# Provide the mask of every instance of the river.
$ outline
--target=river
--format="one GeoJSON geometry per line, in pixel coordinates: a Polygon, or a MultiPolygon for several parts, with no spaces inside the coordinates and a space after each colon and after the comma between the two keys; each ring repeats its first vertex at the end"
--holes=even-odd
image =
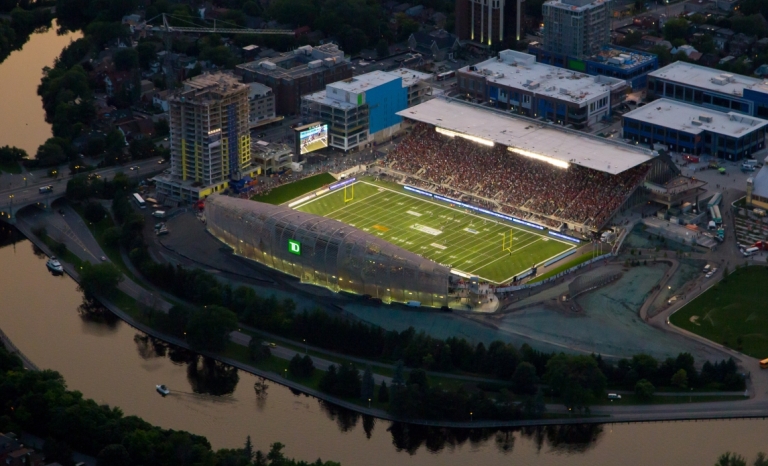
{"type": "MultiPolygon", "coordinates": [[[[45,260],[28,240],[14,237],[14,230],[0,223],[0,327],[23,353],[40,367],[60,371],[70,387],[99,402],[120,407],[126,414],[139,416],[155,424],[206,436],[215,448],[241,446],[250,434],[256,447],[265,451],[275,440],[286,444],[287,455],[310,461],[320,457],[339,461],[344,465],[465,465],[469,464],[564,465],[632,465],[713,464],[720,453],[733,450],[751,458],[761,449],[768,450],[768,420],[749,420],[659,423],[561,427],[511,431],[424,429],[361,417],[269,382],[257,393],[254,385],[261,380],[152,341],[123,322],[100,315],[84,303],[75,283],[66,276],[53,276],[45,269],[45,260]],[[155,384],[166,383],[174,392],[164,399],[154,391],[155,384]]],[[[33,54],[35,62],[50,63],[65,43],[51,41],[54,30],[33,36],[29,43],[0,66],[0,90],[9,87],[7,64],[26,60],[15,55],[33,54]],[[35,46],[41,38],[51,49],[35,46]]],[[[41,103],[32,86],[21,98],[30,106],[41,103]]],[[[41,144],[47,136],[44,130],[24,142],[29,147],[41,144]]]]}

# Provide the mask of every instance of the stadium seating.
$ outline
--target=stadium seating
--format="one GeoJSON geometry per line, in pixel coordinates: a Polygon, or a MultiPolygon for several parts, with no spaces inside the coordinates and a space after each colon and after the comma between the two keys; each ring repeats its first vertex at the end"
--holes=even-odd
{"type": "Polygon", "coordinates": [[[414,185],[457,198],[468,195],[477,196],[493,201],[501,211],[556,228],[563,222],[579,224],[594,228],[600,228],[623,203],[631,192],[645,177],[649,169],[647,164],[638,166],[617,175],[613,175],[572,164],[568,169],[559,168],[541,161],[513,154],[500,144],[491,148],[460,138],[449,138],[436,133],[433,127],[419,123],[389,154],[387,162],[390,168],[413,175],[410,179],[414,185]]]}

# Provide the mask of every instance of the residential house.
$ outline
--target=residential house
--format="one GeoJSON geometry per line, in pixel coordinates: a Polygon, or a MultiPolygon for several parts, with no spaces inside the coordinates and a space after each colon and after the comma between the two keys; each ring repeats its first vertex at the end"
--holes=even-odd
{"type": "Polygon", "coordinates": [[[449,54],[460,48],[458,37],[442,29],[433,31],[429,33],[418,31],[414,33],[408,38],[409,48],[431,58],[435,61],[442,61],[446,59],[449,54]]]}
{"type": "Polygon", "coordinates": [[[438,29],[443,29],[445,26],[447,20],[447,16],[444,13],[440,12],[436,12],[431,16],[430,20],[435,24],[438,29]]]}
{"type": "Polygon", "coordinates": [[[733,30],[725,28],[719,28],[715,33],[713,39],[716,46],[719,49],[723,50],[727,46],[725,45],[729,43],[736,33],[733,30]]]}
{"type": "Polygon", "coordinates": [[[153,82],[148,80],[140,80],[140,95],[143,100],[146,96],[150,96],[155,91],[155,87],[153,82]]]}
{"type": "Polygon", "coordinates": [[[654,14],[648,14],[640,16],[634,18],[633,23],[634,25],[639,26],[646,30],[658,30],[660,25],[659,17],[654,14]]]}
{"type": "Polygon", "coordinates": [[[126,90],[130,91],[133,87],[132,73],[129,71],[108,71],[104,77],[104,79],[106,94],[111,97],[117,94],[122,90],[126,90]]]}
{"type": "Polygon", "coordinates": [[[152,97],[152,101],[153,105],[159,108],[164,112],[166,112],[169,110],[168,97],[171,91],[165,90],[161,91],[157,91],[152,97]]]}
{"type": "Polygon", "coordinates": [[[756,69],[754,73],[759,77],[765,78],[768,77],[768,64],[764,64],[762,65],[756,69]]]}
{"type": "Polygon", "coordinates": [[[756,54],[762,53],[768,51],[768,37],[756,41],[753,45],[753,49],[756,54]]]}
{"type": "Polygon", "coordinates": [[[749,53],[753,45],[757,41],[757,37],[753,36],[748,36],[743,33],[736,33],[732,38],[728,44],[728,48],[729,54],[735,56],[739,56],[744,55],[749,53]]]}
{"type": "Polygon", "coordinates": [[[684,5],[684,13],[701,13],[707,10],[714,9],[716,6],[716,2],[709,0],[688,0],[684,5]]]}
{"type": "Polygon", "coordinates": [[[736,8],[739,2],[739,0],[717,0],[717,8],[721,10],[730,12],[735,11],[736,8]]]}

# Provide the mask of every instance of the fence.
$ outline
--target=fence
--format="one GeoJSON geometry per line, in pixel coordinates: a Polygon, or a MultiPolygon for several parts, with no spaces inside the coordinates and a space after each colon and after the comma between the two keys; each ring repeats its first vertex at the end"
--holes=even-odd
{"type": "Polygon", "coordinates": [[[508,292],[532,288],[546,284],[556,280],[561,277],[591,264],[614,256],[610,253],[609,253],[590,260],[568,269],[554,276],[540,282],[510,287],[506,287],[504,290],[508,292]]]}

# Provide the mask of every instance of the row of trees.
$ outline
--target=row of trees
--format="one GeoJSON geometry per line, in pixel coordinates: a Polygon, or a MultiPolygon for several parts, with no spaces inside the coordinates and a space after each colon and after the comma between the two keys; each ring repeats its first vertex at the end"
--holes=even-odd
{"type": "MultiPolygon", "coordinates": [[[[282,444],[276,442],[266,454],[255,450],[249,437],[244,448],[213,451],[207,439],[187,432],[162,429],[134,416],[125,416],[120,409],[98,404],[93,400],[84,398],[80,392],[67,390],[65,382],[61,375],[53,371],[26,371],[18,357],[9,353],[0,342],[0,427],[0,431],[29,432],[46,439],[43,449],[48,460],[58,461],[65,466],[72,466],[72,449],[97,457],[99,466],[164,465],[193,464],[250,466],[279,466],[310,465],[310,463],[285,458],[282,444]]],[[[339,463],[317,460],[313,465],[335,466],[339,463]]]]}

